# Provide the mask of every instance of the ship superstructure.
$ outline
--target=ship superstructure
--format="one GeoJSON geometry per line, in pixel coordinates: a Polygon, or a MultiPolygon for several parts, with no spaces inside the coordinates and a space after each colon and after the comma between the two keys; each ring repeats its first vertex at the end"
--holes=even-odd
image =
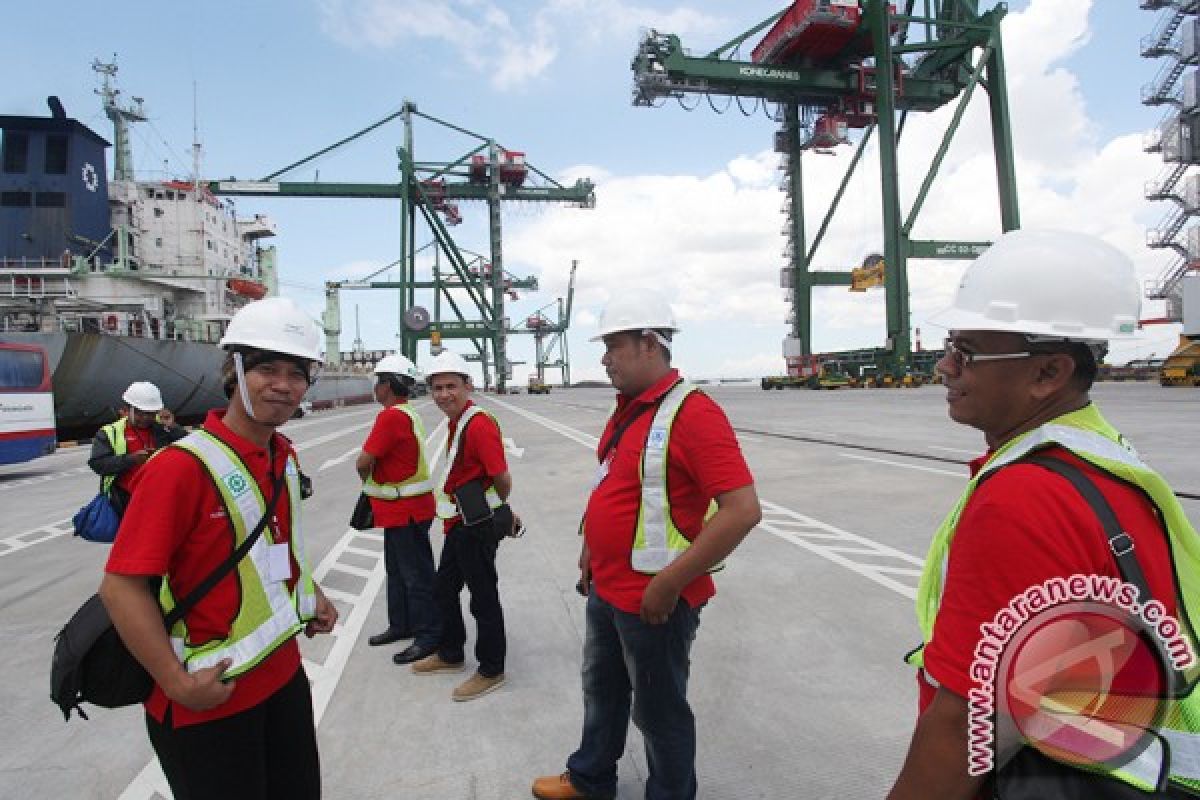
{"type": "MultiPolygon", "coordinates": [[[[115,84],[116,65],[95,62],[92,67],[103,79],[98,92],[114,129],[114,166],[111,180],[105,170],[106,139],[68,115],[57,98],[49,98],[50,117],[0,116],[0,340],[35,342],[47,346],[54,368],[56,417],[59,430],[88,427],[110,419],[123,387],[133,380],[150,380],[162,387],[167,403],[187,417],[226,403],[214,379],[223,356],[216,346],[233,314],[246,303],[277,291],[275,247],[263,244],[276,233],[273,221],[265,215],[239,216],[232,200],[216,198],[199,177],[199,144],[194,145],[193,174],[180,179],[136,180],[128,126],[146,118],[140,97],[125,102],[115,84]]],[[[311,397],[315,404],[370,399],[369,379],[358,375],[330,376],[311,397]]]]}
{"type": "Polygon", "coordinates": [[[249,301],[274,289],[274,247],[262,248],[261,241],[275,234],[273,222],[263,215],[239,219],[232,204],[217,198],[195,180],[138,181],[134,177],[128,125],[145,118],[140,97],[125,105],[113,83],[116,65],[96,63],[92,67],[104,77],[100,94],[115,133],[113,180],[106,180],[103,155],[108,142],[79,122],[68,118],[59,102],[51,100],[52,117],[0,117],[4,171],[0,179],[0,266],[0,331],[91,332],[155,339],[217,342],[233,312],[249,301]]]}

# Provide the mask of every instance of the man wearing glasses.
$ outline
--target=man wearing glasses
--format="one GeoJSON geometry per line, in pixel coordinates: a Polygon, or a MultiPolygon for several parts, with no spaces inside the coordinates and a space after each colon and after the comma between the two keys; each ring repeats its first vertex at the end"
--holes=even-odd
{"type": "MultiPolygon", "coordinates": [[[[1006,233],[966,270],[953,306],[931,319],[951,332],[937,368],[945,383],[949,417],[982,432],[988,451],[971,463],[971,477],[961,497],[934,536],[916,598],[922,642],[906,659],[918,669],[920,713],[906,760],[889,799],[1000,797],[1125,797],[1131,786],[1150,793],[1166,784],[1200,788],[1197,732],[1195,700],[1165,700],[1168,708],[1182,712],[1147,725],[1171,746],[1101,763],[1081,755],[1046,758],[1044,743],[1024,727],[1007,750],[997,748],[996,733],[1014,720],[999,713],[982,720],[975,715],[978,698],[1007,696],[1015,681],[1001,668],[992,673],[979,669],[982,635],[1004,610],[1039,587],[1074,576],[1109,576],[1142,587],[1135,597],[1157,600],[1173,617],[1200,619],[1200,542],[1167,483],[1145,464],[1093,404],[1088,394],[1109,342],[1134,337],[1140,314],[1140,292],[1133,265],[1122,253],[1094,237],[1065,232],[1017,231],[1006,233]],[[1097,506],[1068,474],[1073,469],[1111,508],[1118,526],[1102,524],[1097,506]],[[991,724],[990,762],[974,762],[979,721],[991,724]]],[[[1039,654],[1056,668],[1039,692],[1069,674],[1068,648],[1039,654]]],[[[1086,624],[1072,629],[1073,646],[1091,646],[1097,640],[1086,624]]],[[[1128,657],[1116,656],[1108,677],[1127,681],[1128,657]]],[[[1123,688],[1138,697],[1165,697],[1139,684],[1123,688]]],[[[1074,719],[1094,723],[1092,707],[1075,705],[1074,719]]],[[[1019,631],[1004,646],[1011,652],[1022,642],[1019,631]]]]}

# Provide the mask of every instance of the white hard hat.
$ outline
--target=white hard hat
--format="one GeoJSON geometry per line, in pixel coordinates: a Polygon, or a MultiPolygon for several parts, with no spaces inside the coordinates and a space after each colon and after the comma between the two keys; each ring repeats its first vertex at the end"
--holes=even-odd
{"type": "Polygon", "coordinates": [[[130,384],[122,396],[123,401],[134,408],[146,412],[157,412],[163,409],[164,405],[160,391],[156,385],[150,382],[141,381],[130,384]]]}
{"type": "Polygon", "coordinates": [[[1093,236],[1071,232],[1044,230],[1016,230],[1004,234],[965,270],[953,305],[929,318],[931,323],[952,330],[998,331],[1083,342],[1097,342],[1136,337],[1140,316],[1140,290],[1132,261],[1118,249],[1093,236]]]}
{"type": "Polygon", "coordinates": [[[470,372],[466,361],[458,354],[448,350],[444,350],[431,361],[425,372],[427,379],[432,379],[435,375],[445,373],[454,373],[462,375],[465,379],[470,379],[470,372]]]}
{"type": "Polygon", "coordinates": [[[678,328],[670,305],[657,290],[645,288],[623,289],[614,296],[600,314],[598,330],[595,336],[591,337],[591,341],[599,341],[605,336],[616,332],[652,330],[678,332],[678,328]]]}
{"type": "Polygon", "coordinates": [[[420,379],[420,373],[415,364],[406,357],[400,354],[392,354],[386,356],[379,361],[374,370],[374,374],[378,375],[387,374],[396,375],[402,378],[408,378],[412,383],[420,379]]]}
{"type": "Polygon", "coordinates": [[[320,345],[320,334],[314,320],[290,299],[278,297],[269,297],[247,304],[233,316],[219,346],[226,350],[236,346],[244,346],[266,351],[296,356],[315,362],[321,362],[320,345]]]}

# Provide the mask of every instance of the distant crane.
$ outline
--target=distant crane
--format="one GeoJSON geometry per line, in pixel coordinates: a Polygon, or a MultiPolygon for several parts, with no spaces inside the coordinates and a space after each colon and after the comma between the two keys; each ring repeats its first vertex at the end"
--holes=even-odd
{"type": "Polygon", "coordinates": [[[988,242],[916,240],[910,235],[976,86],[982,85],[988,93],[1002,230],[1020,227],[1000,24],[1007,10],[1003,2],[980,14],[977,0],[922,0],[922,14],[914,14],[918,0],[907,0],[902,13],[885,0],[799,0],[703,57],[690,55],[677,36],[651,31],[643,37],[633,61],[634,105],[657,106],[674,97],[687,110],[697,108],[703,95],[711,109],[721,114],[734,106],[747,117],[760,110],[780,124],[774,147],[783,157],[787,246],[780,284],[788,290],[792,307],[784,353],[789,362],[811,354],[812,288],[833,285],[866,288],[878,274],[812,269],[814,257],[872,135],[878,134],[883,214],[881,269],[887,308],[887,345],[849,355],[848,363],[871,361],[872,372],[884,383],[913,379],[907,261],[911,259],[967,259],[983,251],[988,242]],[[910,209],[905,217],[899,198],[898,145],[908,112],[934,112],[957,97],[961,99],[910,209]],[[849,141],[849,130],[863,130],[859,143],[811,246],[806,242],[802,158],[807,151],[824,152],[849,141]],[[738,51],[752,36],[770,28],[747,61],[738,51]]]}
{"type": "Polygon", "coordinates": [[[393,263],[401,272],[397,281],[372,281],[386,266],[365,280],[326,283],[327,308],[323,319],[327,340],[327,354],[337,354],[341,329],[339,291],[346,289],[398,289],[400,352],[416,361],[418,340],[430,338],[431,346],[440,346],[443,339],[469,339],[482,366],[485,386],[492,384],[490,364],[495,366],[497,391],[503,392],[512,372],[507,350],[509,325],[504,308],[506,297],[517,288],[537,289],[536,278],[517,279],[504,270],[501,225],[501,203],[515,201],[564,203],[583,208],[595,207],[594,185],[585,178],[565,187],[525,160],[525,153],[502,147],[494,140],[423,113],[406,100],[400,110],[319,151],[255,181],[216,181],[209,184],[214,194],[288,197],[392,198],[400,200],[400,258],[393,263]],[[276,178],[355,140],[397,118],[404,123],[403,143],[398,148],[400,182],[394,183],[279,182],[276,178]],[[479,142],[474,148],[451,162],[416,162],[413,144],[413,119],[420,118],[479,142]],[[489,257],[468,259],[448,230],[462,221],[458,201],[481,200],[488,204],[489,257]],[[424,282],[416,278],[416,254],[431,245],[450,263],[450,276],[424,282]],[[458,318],[449,322],[432,318],[426,308],[415,303],[417,289],[433,290],[436,298],[445,300],[458,318]],[[478,313],[478,319],[466,319],[451,290],[465,294],[478,313]],[[418,249],[415,239],[418,215],[433,239],[418,249]],[[538,185],[528,183],[536,176],[538,185]]]}
{"type": "Polygon", "coordinates": [[[563,388],[568,388],[571,384],[569,351],[566,333],[569,327],[572,313],[575,278],[578,262],[573,260],[570,272],[566,300],[561,298],[534,311],[526,320],[523,327],[513,332],[533,334],[535,342],[535,371],[537,384],[545,385],[545,374],[547,369],[559,369],[563,388]],[[557,304],[557,321],[552,320],[543,313],[557,304]]]}

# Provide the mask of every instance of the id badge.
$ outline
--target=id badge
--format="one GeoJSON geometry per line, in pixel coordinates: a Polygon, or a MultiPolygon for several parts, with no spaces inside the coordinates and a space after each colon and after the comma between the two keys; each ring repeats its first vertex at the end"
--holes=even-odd
{"type": "Polygon", "coordinates": [[[290,550],[288,543],[268,545],[268,580],[275,581],[286,581],[292,577],[290,550]]]}

